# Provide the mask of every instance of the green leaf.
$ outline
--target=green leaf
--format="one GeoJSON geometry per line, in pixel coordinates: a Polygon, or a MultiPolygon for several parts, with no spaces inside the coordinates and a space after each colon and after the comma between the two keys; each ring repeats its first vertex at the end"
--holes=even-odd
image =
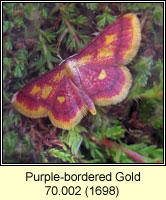
{"type": "Polygon", "coordinates": [[[156,6],[154,11],[153,14],[154,23],[161,26],[163,25],[163,10],[160,6],[156,6]]]}
{"type": "Polygon", "coordinates": [[[5,41],[4,42],[4,49],[8,50],[12,50],[12,46],[11,37],[9,36],[7,36],[5,41]]]}
{"type": "Polygon", "coordinates": [[[148,162],[157,162],[155,161],[160,160],[162,163],[163,157],[163,150],[160,148],[156,148],[156,146],[154,145],[147,146],[147,145],[143,143],[139,143],[139,144],[128,145],[130,146],[126,147],[140,154],[145,157],[147,163],[148,162]]]}
{"type": "Polygon", "coordinates": [[[143,87],[147,84],[148,76],[151,76],[151,67],[153,63],[152,57],[140,57],[140,58],[138,62],[137,64],[136,62],[135,68],[138,72],[139,73],[138,76],[140,78],[137,78],[138,84],[143,87]]]}
{"type": "Polygon", "coordinates": [[[147,85],[148,77],[151,76],[151,67],[153,63],[153,61],[152,57],[141,57],[136,61],[136,65],[135,63],[134,68],[137,72],[136,78],[134,80],[134,84],[132,88],[128,97],[130,99],[134,99],[138,98],[143,94],[145,89],[143,88],[147,85]]]}
{"type": "Polygon", "coordinates": [[[16,145],[17,139],[17,134],[13,131],[11,131],[9,132],[3,136],[3,140],[4,150],[6,154],[11,155],[14,153],[16,145]]]}
{"type": "Polygon", "coordinates": [[[87,24],[87,17],[86,17],[82,15],[78,16],[77,18],[69,19],[71,23],[76,24],[79,26],[82,26],[87,24]]]}
{"type": "Polygon", "coordinates": [[[42,8],[41,11],[41,13],[44,19],[47,19],[48,15],[48,12],[46,8],[42,8]]]}
{"type": "Polygon", "coordinates": [[[11,58],[5,57],[4,57],[3,61],[3,65],[7,67],[10,67],[12,63],[12,62],[11,58]]]}
{"type": "Polygon", "coordinates": [[[106,23],[106,16],[101,16],[103,17],[98,16],[96,17],[99,21],[98,20],[97,24],[99,27],[104,27],[106,23]]]}
{"type": "Polygon", "coordinates": [[[74,154],[78,154],[79,148],[80,150],[80,146],[81,144],[83,139],[82,135],[78,134],[80,133],[75,130],[77,129],[73,129],[69,131],[69,135],[68,144],[71,148],[71,152],[74,154]]]}
{"type": "Polygon", "coordinates": [[[106,137],[107,137],[113,140],[117,140],[124,137],[124,131],[125,133],[126,129],[124,129],[120,126],[113,126],[109,128],[107,128],[106,133],[106,137]]]}
{"type": "Polygon", "coordinates": [[[14,20],[14,22],[18,27],[19,28],[26,26],[24,24],[23,18],[19,16],[20,17],[16,17],[14,20]]]}
{"type": "Polygon", "coordinates": [[[101,147],[89,140],[88,138],[84,137],[83,140],[84,143],[86,148],[87,148],[88,152],[90,152],[90,155],[87,156],[90,157],[88,156],[92,157],[93,160],[97,160],[97,162],[104,163],[105,163],[106,159],[104,153],[101,148],[101,147]]]}
{"type": "Polygon", "coordinates": [[[40,31],[41,33],[47,41],[51,43],[54,39],[55,41],[55,34],[52,29],[47,29],[43,31],[41,29],[40,31]]]}
{"type": "Polygon", "coordinates": [[[8,29],[13,27],[13,23],[10,21],[4,21],[3,24],[3,33],[5,33],[8,29]]]}
{"type": "Polygon", "coordinates": [[[16,60],[21,61],[23,62],[27,60],[28,53],[27,50],[23,49],[20,49],[16,54],[16,60]]]}
{"type": "Polygon", "coordinates": [[[105,27],[106,23],[109,24],[110,24],[116,20],[116,17],[115,17],[110,14],[110,10],[109,7],[106,6],[104,10],[104,13],[101,15],[99,15],[96,17],[97,21],[97,25],[101,27],[105,27]]]}
{"type": "Polygon", "coordinates": [[[14,13],[14,8],[16,4],[17,3],[13,3],[9,2],[11,3],[5,3],[4,1],[3,6],[4,13],[7,15],[5,16],[7,16],[12,19],[13,19],[14,13]]]}
{"type": "Polygon", "coordinates": [[[17,63],[16,67],[15,65],[14,76],[17,77],[21,77],[22,75],[22,70],[20,69],[24,68],[24,64],[22,63],[17,63]]]}
{"type": "Polygon", "coordinates": [[[156,4],[150,3],[123,3],[123,8],[125,11],[128,10],[134,10],[132,11],[136,10],[134,11],[144,10],[151,11],[152,8],[155,8],[156,4]]]}
{"type": "Polygon", "coordinates": [[[99,4],[100,3],[85,3],[87,8],[88,9],[92,10],[96,10],[98,8],[99,4]]]}
{"type": "Polygon", "coordinates": [[[57,158],[62,159],[64,162],[69,161],[71,163],[75,163],[76,161],[74,157],[68,152],[64,152],[63,150],[59,150],[54,148],[50,149],[46,152],[48,153],[54,157],[57,158]]]}

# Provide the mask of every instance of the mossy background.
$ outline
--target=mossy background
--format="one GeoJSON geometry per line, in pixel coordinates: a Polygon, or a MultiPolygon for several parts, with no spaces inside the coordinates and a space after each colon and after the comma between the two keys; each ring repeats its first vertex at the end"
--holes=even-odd
{"type": "Polygon", "coordinates": [[[3,163],[113,163],[163,163],[163,7],[162,3],[149,3],[3,3],[3,163]],[[13,94],[31,80],[54,67],[64,59],[76,53],[80,48],[84,46],[99,32],[109,24],[116,20],[120,16],[128,12],[133,12],[137,14],[141,22],[142,38],[140,49],[137,55],[131,63],[127,66],[131,71],[133,78],[133,85],[126,100],[119,104],[114,106],[102,107],[97,107],[97,115],[93,116],[89,114],[81,121],[81,123],[70,131],[66,131],[53,127],[48,118],[38,119],[30,119],[23,116],[15,111],[11,103],[11,98],[13,94]]]}

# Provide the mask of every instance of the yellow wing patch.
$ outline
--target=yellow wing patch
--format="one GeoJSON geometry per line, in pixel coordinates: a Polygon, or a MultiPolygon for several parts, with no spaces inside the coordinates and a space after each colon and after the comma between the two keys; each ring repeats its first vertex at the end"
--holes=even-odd
{"type": "Polygon", "coordinates": [[[61,103],[65,102],[65,97],[64,96],[60,96],[56,98],[58,99],[57,100],[61,103]]]}
{"type": "Polygon", "coordinates": [[[45,86],[42,90],[42,98],[45,99],[47,98],[52,90],[53,87],[51,86],[45,86]]]}
{"type": "Polygon", "coordinates": [[[105,38],[105,46],[99,49],[98,50],[97,58],[100,59],[113,56],[114,52],[114,45],[111,46],[111,43],[117,39],[117,35],[115,34],[111,34],[113,35],[106,35],[105,38]]]}
{"type": "Polygon", "coordinates": [[[30,93],[32,95],[34,95],[39,92],[41,88],[38,86],[34,85],[30,93]]]}
{"type": "Polygon", "coordinates": [[[114,51],[109,48],[103,47],[105,48],[100,48],[102,49],[98,50],[97,58],[99,59],[107,57],[109,57],[113,56],[114,51]]]}
{"type": "Polygon", "coordinates": [[[59,82],[61,79],[62,81],[62,79],[64,75],[64,70],[62,70],[54,76],[53,81],[59,82]]]}
{"type": "Polygon", "coordinates": [[[100,59],[113,56],[114,52],[114,45],[111,46],[111,43],[117,39],[117,35],[115,34],[111,34],[113,35],[106,35],[105,38],[105,46],[102,48],[98,49],[98,51],[97,58],[100,59]]]}
{"type": "Polygon", "coordinates": [[[86,64],[90,62],[90,60],[94,57],[91,55],[85,55],[87,56],[83,56],[77,63],[80,67],[81,66],[84,64],[86,64]]]}
{"type": "Polygon", "coordinates": [[[112,43],[113,41],[117,40],[117,35],[115,34],[111,34],[113,35],[106,35],[105,38],[105,44],[108,45],[112,43]]]}
{"type": "Polygon", "coordinates": [[[132,80],[131,74],[130,73],[127,67],[123,66],[120,66],[120,67],[124,74],[125,78],[125,82],[122,89],[121,89],[120,93],[116,94],[118,95],[113,96],[110,98],[99,98],[94,101],[96,105],[100,106],[104,106],[114,104],[116,104],[120,102],[125,99],[131,86],[132,80]]]}
{"type": "Polygon", "coordinates": [[[98,79],[102,80],[105,79],[105,78],[107,75],[104,69],[103,68],[98,77],[98,79]]]}

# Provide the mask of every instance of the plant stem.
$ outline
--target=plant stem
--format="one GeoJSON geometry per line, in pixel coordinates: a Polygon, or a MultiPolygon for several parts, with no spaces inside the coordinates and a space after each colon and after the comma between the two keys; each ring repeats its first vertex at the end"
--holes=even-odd
{"type": "Polygon", "coordinates": [[[143,163],[145,162],[145,158],[139,154],[129,149],[123,147],[119,144],[115,142],[111,141],[107,139],[103,139],[103,140],[99,142],[99,145],[106,147],[106,146],[110,148],[116,147],[116,148],[121,150],[123,152],[130,158],[134,161],[138,163],[143,163]]]}

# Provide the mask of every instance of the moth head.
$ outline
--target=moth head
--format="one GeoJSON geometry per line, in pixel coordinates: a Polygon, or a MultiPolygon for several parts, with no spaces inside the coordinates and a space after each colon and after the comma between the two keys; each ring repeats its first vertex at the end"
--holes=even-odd
{"type": "Polygon", "coordinates": [[[68,60],[65,64],[65,68],[67,72],[67,75],[68,73],[69,77],[73,77],[74,74],[77,73],[78,69],[77,70],[76,62],[72,60],[68,60]]]}

